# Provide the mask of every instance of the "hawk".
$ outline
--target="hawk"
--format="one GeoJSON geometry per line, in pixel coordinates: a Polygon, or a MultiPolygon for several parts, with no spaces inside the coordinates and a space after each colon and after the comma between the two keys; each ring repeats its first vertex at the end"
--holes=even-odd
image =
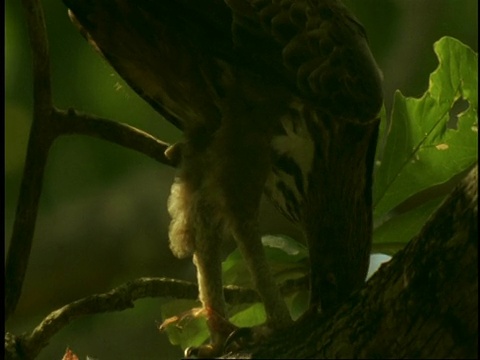
{"type": "Polygon", "coordinates": [[[183,131],[184,140],[170,150],[180,156],[179,170],[172,186],[168,207],[172,218],[169,233],[172,252],[179,257],[192,256],[197,269],[200,299],[206,311],[212,342],[196,350],[199,356],[219,355],[229,332],[219,326],[216,319],[227,318],[222,287],[220,243],[227,237],[233,237],[248,266],[255,288],[264,304],[267,316],[265,327],[273,331],[290,325],[292,320],[269,269],[262,246],[258,218],[260,198],[264,192],[280,212],[302,229],[309,248],[310,270],[310,304],[326,312],[363,284],[368,267],[372,227],[372,173],[382,99],[381,76],[368,45],[364,28],[339,0],[64,0],[72,18],[83,34],[129,85],[167,120],[183,131]]]}

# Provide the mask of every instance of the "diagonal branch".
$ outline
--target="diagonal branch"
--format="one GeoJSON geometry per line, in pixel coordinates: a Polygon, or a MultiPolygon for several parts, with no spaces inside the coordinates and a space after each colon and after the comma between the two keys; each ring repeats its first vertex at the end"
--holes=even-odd
{"type": "Polygon", "coordinates": [[[197,286],[192,283],[184,281],[162,278],[140,278],[122,285],[106,293],[93,295],[80,299],[50,313],[30,334],[18,336],[12,334],[8,334],[8,342],[6,337],[6,350],[11,358],[18,356],[22,358],[32,359],[36,357],[41,350],[45,347],[53,336],[64,327],[74,320],[89,315],[108,312],[121,311],[129,308],[133,308],[133,301],[143,298],[164,296],[178,298],[196,299],[198,295],[197,286]]]}
{"type": "Polygon", "coordinates": [[[478,358],[478,166],[474,167],[450,194],[427,222],[420,233],[402,250],[397,253],[389,263],[383,265],[362,290],[354,294],[334,312],[323,315],[310,312],[290,328],[278,333],[266,342],[261,344],[255,349],[245,349],[242,353],[229,355],[228,358],[353,358],[478,358]]]}
{"type": "MultiPolygon", "coordinates": [[[[124,284],[106,293],[89,296],[69,304],[49,314],[30,334],[17,336],[7,332],[5,339],[5,348],[9,359],[17,357],[31,359],[35,358],[38,354],[48,343],[53,336],[64,327],[76,319],[86,316],[99,313],[121,311],[133,307],[133,301],[149,297],[168,297],[197,300],[198,296],[198,286],[193,283],[174,279],[160,278],[140,278],[124,284]]],[[[227,301],[234,304],[259,301],[256,291],[235,287],[225,287],[225,296],[227,301]]]]}
{"type": "MultiPolygon", "coordinates": [[[[120,311],[134,307],[133,302],[140,299],[151,297],[166,297],[178,299],[185,299],[198,300],[198,285],[190,282],[175,279],[161,278],[139,278],[121,285],[106,293],[93,295],[80,299],[52,312],[29,334],[17,336],[6,332],[5,339],[5,349],[8,359],[22,358],[31,359],[35,358],[43,348],[47,346],[51,338],[63,328],[75,320],[82,317],[95,314],[120,311]]],[[[258,302],[259,298],[257,293],[252,289],[243,288],[235,286],[224,286],[225,301],[233,305],[258,302]]],[[[281,286],[282,293],[286,294],[294,292],[307,287],[308,279],[303,278],[287,281],[281,286]]]]}
{"type": "Polygon", "coordinates": [[[53,116],[53,121],[56,129],[57,135],[68,135],[77,134],[90,136],[105,140],[119,145],[139,152],[153,159],[162,164],[174,167],[177,165],[175,161],[166,156],[165,152],[170,145],[143,131],[129,125],[112,120],[97,117],[97,116],[79,113],[72,109],[66,111],[54,109],[53,116]]]}

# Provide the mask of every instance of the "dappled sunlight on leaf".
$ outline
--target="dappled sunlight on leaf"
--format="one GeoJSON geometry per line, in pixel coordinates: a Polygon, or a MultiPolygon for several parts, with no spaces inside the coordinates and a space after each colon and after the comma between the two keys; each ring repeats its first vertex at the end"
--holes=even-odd
{"type": "Polygon", "coordinates": [[[477,70],[478,56],[470,48],[451,38],[445,37],[435,43],[435,51],[439,58],[440,65],[431,76],[429,89],[420,99],[404,97],[400,92],[396,92],[391,126],[381,166],[377,169],[374,195],[375,213],[378,217],[388,212],[406,198],[426,188],[446,181],[459,172],[466,169],[477,160],[478,135],[471,128],[477,126],[477,89],[478,77],[477,70]],[[449,111],[460,97],[470,102],[468,109],[458,115],[458,130],[447,128],[446,124],[449,119],[449,111]],[[441,151],[436,147],[441,144],[441,151]]]}
{"type": "Polygon", "coordinates": [[[478,107],[477,92],[478,78],[478,55],[459,41],[446,36],[433,45],[439,60],[439,67],[430,75],[429,88],[420,99],[403,96],[400,91],[396,92],[388,138],[382,160],[376,170],[374,190],[374,214],[376,221],[384,224],[376,229],[373,241],[408,241],[421,227],[439,202],[419,207],[410,214],[405,214],[400,218],[385,222],[387,215],[409,197],[426,189],[446,182],[474,164],[478,158],[478,139],[477,135],[478,119],[477,115],[478,107]],[[399,239],[398,235],[402,232],[403,239],[399,239]]]}

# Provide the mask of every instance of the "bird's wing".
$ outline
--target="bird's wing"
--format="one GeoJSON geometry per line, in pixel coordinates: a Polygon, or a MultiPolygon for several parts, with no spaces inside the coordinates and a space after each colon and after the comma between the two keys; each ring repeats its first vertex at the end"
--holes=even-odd
{"type": "Polygon", "coordinates": [[[199,64],[209,51],[215,50],[233,57],[230,32],[231,22],[231,12],[222,1],[215,0],[203,1],[193,1],[107,0],[64,0],[71,18],[82,34],[132,88],[172,124],[183,131],[186,122],[205,121],[219,117],[205,89],[204,79],[197,69],[199,64]]]}
{"type": "Polygon", "coordinates": [[[375,118],[381,106],[382,101],[381,76],[368,46],[364,29],[355,17],[337,0],[280,0],[276,1],[256,0],[225,0],[233,12],[233,23],[232,30],[235,43],[243,52],[255,54],[265,67],[273,69],[295,87],[301,98],[308,99],[315,107],[336,118],[354,119],[360,122],[369,121],[375,118]]]}
{"type": "MultiPolygon", "coordinates": [[[[167,1],[149,0],[64,0],[86,36],[134,90],[177,127],[183,128],[185,121],[208,121],[218,116],[218,110],[212,103],[205,76],[198,68],[207,67],[206,63],[217,60],[261,77],[263,82],[285,86],[295,95],[334,118],[367,122],[377,115],[382,101],[380,75],[367,44],[364,29],[338,0],[204,0],[171,0],[167,1]]],[[[209,76],[216,76],[215,72],[209,72],[209,76]]]]}

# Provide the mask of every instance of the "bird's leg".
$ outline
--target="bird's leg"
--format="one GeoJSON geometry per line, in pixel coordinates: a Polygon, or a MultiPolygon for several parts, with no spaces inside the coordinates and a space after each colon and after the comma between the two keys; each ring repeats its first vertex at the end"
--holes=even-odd
{"type": "MultiPolygon", "coordinates": [[[[236,174],[230,180],[225,192],[232,195],[228,197],[233,200],[229,207],[227,216],[229,228],[237,244],[251,276],[254,287],[260,297],[265,308],[267,320],[265,325],[253,329],[253,337],[260,339],[268,335],[272,331],[289,326],[292,322],[289,312],[269,267],[261,240],[261,235],[258,221],[260,201],[269,167],[263,152],[239,147],[237,151],[241,151],[248,156],[237,158],[235,163],[228,164],[236,169],[225,173],[236,174]]],[[[256,143],[250,138],[244,142],[250,144],[256,143]]]]}
{"type": "Polygon", "coordinates": [[[199,289],[199,298],[206,313],[207,323],[210,333],[210,343],[196,348],[190,348],[186,350],[186,356],[192,356],[193,355],[201,358],[218,356],[222,354],[225,341],[231,332],[237,329],[227,320],[226,313],[222,282],[221,263],[221,237],[222,235],[221,226],[215,226],[215,219],[219,215],[213,213],[215,207],[206,205],[203,201],[199,201],[202,205],[197,205],[197,210],[195,222],[195,230],[196,234],[195,249],[193,261],[197,269],[197,277],[199,289]]]}
{"type": "Polygon", "coordinates": [[[264,305],[267,319],[265,324],[251,328],[241,328],[233,332],[230,337],[226,340],[225,347],[228,350],[235,349],[236,346],[242,347],[246,345],[250,346],[259,343],[266,338],[270,336],[273,332],[287,327],[293,323],[286,305],[276,284],[267,262],[258,227],[258,222],[255,220],[245,220],[237,223],[233,230],[234,237],[252,278],[253,284],[264,305]]]}
{"type": "Polygon", "coordinates": [[[289,326],[292,322],[288,309],[278,288],[269,267],[261,240],[261,235],[258,222],[260,202],[267,177],[271,169],[270,130],[257,126],[259,124],[266,126],[273,111],[263,113],[260,107],[246,107],[246,109],[238,109],[235,115],[242,114],[242,121],[228,124],[226,131],[229,142],[222,147],[224,156],[228,156],[229,161],[223,164],[222,177],[223,191],[227,200],[225,213],[226,225],[237,244],[251,276],[254,287],[260,297],[265,308],[267,320],[265,325],[253,329],[254,340],[259,340],[272,331],[289,326]],[[254,120],[261,118],[261,122],[254,120]]]}
{"type": "MultiPolygon", "coordinates": [[[[169,201],[169,211],[172,217],[172,221],[170,225],[170,246],[174,254],[179,257],[183,257],[193,254],[193,261],[197,269],[199,297],[203,307],[211,337],[211,343],[195,348],[190,348],[185,351],[186,357],[194,356],[201,358],[219,356],[223,351],[225,340],[236,328],[226,320],[226,315],[221,273],[221,245],[224,234],[224,228],[220,210],[216,201],[214,189],[208,186],[209,182],[208,176],[202,171],[205,165],[196,157],[189,156],[188,152],[183,151],[183,157],[182,168],[173,185],[169,201]]],[[[187,146],[184,150],[189,150],[187,146]]]]}
{"type": "Polygon", "coordinates": [[[194,255],[193,260],[197,268],[197,276],[199,287],[199,297],[207,317],[207,323],[210,333],[210,343],[195,349],[189,348],[185,354],[199,357],[211,357],[220,355],[223,351],[224,343],[228,336],[235,328],[226,319],[225,305],[221,277],[221,268],[220,255],[218,250],[220,246],[208,246],[201,250],[197,250],[194,255]]]}
{"type": "Polygon", "coordinates": [[[234,237],[250,272],[253,282],[255,288],[259,294],[265,307],[267,318],[266,326],[267,330],[274,330],[284,328],[292,323],[290,314],[272,275],[266,258],[261,239],[257,221],[251,220],[237,224],[234,231],[234,237]]]}

